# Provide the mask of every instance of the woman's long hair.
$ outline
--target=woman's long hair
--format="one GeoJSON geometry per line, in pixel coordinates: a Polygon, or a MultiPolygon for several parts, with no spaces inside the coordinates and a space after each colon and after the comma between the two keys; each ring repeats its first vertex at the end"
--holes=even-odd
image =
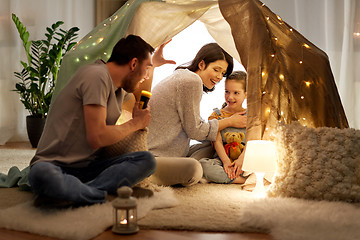
{"type": "MultiPolygon", "coordinates": [[[[207,68],[209,64],[218,60],[225,60],[228,64],[228,66],[225,75],[224,73],[224,77],[226,77],[232,73],[233,69],[233,58],[216,43],[211,43],[204,45],[198,52],[193,60],[188,64],[184,64],[177,67],[176,69],[187,69],[193,72],[196,72],[199,68],[199,64],[203,59],[205,64],[205,68],[207,68]]],[[[206,92],[210,92],[214,90],[216,88],[209,89],[203,85],[203,91],[206,92]]]]}

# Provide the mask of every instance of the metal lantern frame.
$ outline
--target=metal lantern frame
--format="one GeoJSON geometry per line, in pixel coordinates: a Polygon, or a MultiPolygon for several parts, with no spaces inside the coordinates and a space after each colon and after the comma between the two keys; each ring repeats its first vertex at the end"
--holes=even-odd
{"type": "Polygon", "coordinates": [[[113,224],[112,231],[117,234],[134,234],[138,232],[139,228],[137,222],[137,204],[135,198],[131,196],[133,190],[125,185],[117,190],[118,198],[115,199],[112,204],[113,206],[113,212],[114,220],[113,224]]]}

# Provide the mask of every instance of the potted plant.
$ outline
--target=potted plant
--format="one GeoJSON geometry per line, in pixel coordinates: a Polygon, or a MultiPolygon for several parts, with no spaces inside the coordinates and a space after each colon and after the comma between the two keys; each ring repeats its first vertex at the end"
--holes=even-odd
{"type": "Polygon", "coordinates": [[[36,148],[42,132],[49,109],[59,69],[64,55],[76,44],[75,40],[78,34],[79,28],[75,27],[71,28],[68,31],[58,28],[65,22],[59,21],[46,28],[45,39],[33,41],[29,40],[29,33],[26,28],[15,14],[12,14],[12,19],[17,29],[25,50],[27,61],[20,61],[23,68],[20,72],[14,72],[14,75],[20,80],[16,83],[14,91],[20,94],[20,100],[31,115],[26,116],[26,121],[28,134],[32,147],[36,148]]]}

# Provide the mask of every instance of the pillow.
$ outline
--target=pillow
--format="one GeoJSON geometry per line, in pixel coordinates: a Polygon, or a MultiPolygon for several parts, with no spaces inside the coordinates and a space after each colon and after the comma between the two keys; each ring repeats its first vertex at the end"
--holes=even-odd
{"type": "Polygon", "coordinates": [[[360,130],[350,129],[351,128],[343,129],[324,127],[314,128],[302,126],[297,122],[290,124],[279,124],[276,128],[275,141],[278,153],[278,167],[268,191],[268,196],[273,197],[291,197],[307,199],[337,201],[360,202],[360,130]]]}
{"type": "Polygon", "coordinates": [[[146,151],[148,150],[147,141],[148,128],[146,128],[134,132],[120,141],[116,143],[103,148],[102,151],[102,155],[107,158],[108,158],[120,155],[131,152],[142,151],[146,151]]]}

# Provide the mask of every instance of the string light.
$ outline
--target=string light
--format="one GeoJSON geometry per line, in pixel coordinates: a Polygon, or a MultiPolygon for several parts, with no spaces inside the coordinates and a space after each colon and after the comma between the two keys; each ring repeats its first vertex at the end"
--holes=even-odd
{"type": "Polygon", "coordinates": [[[97,42],[98,44],[104,40],[104,38],[102,37],[98,39],[97,42]]]}
{"type": "Polygon", "coordinates": [[[305,82],[306,86],[309,87],[310,87],[311,83],[312,82],[306,81],[305,82]]]}

